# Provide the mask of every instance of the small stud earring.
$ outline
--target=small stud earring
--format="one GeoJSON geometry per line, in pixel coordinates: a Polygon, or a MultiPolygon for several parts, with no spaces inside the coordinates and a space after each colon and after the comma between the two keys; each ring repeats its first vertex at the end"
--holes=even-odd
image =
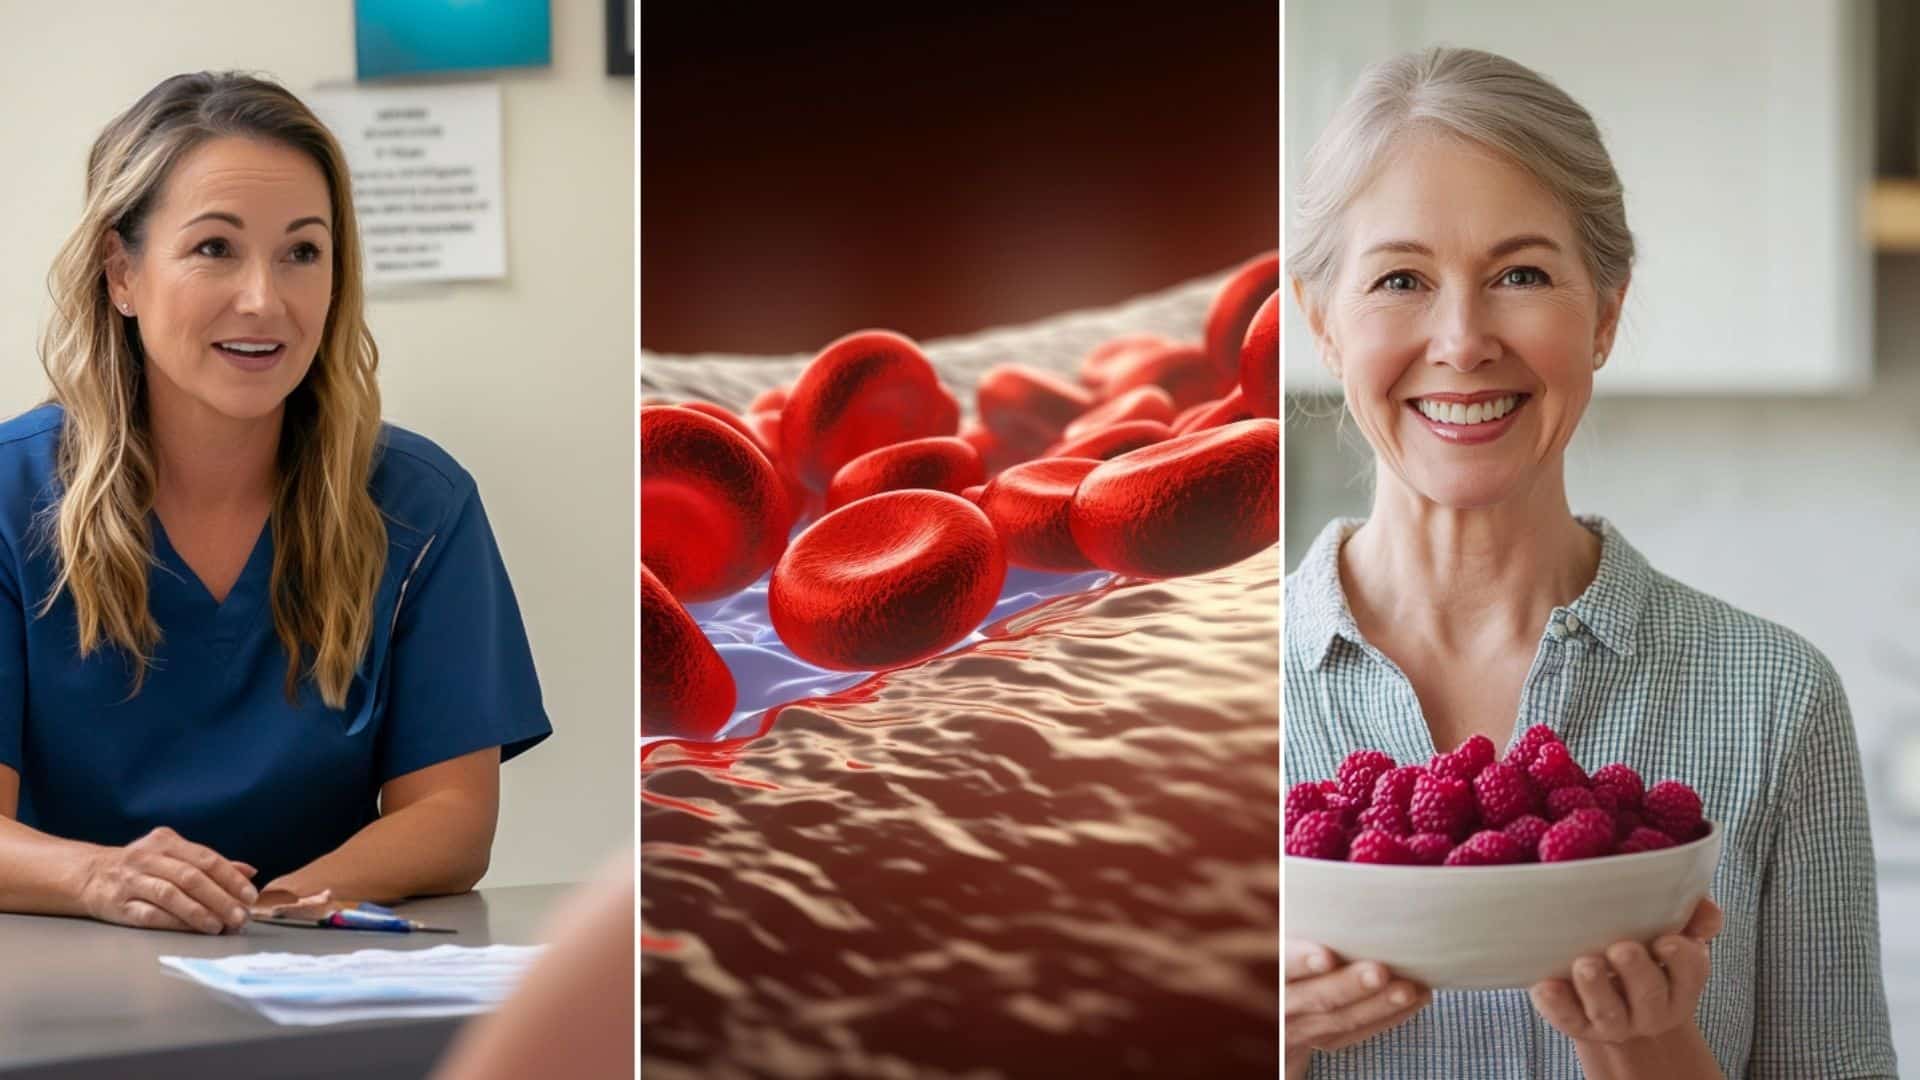
{"type": "Polygon", "coordinates": [[[1605,365],[1606,360],[1606,356],[1604,352],[1596,351],[1593,358],[1593,366],[1596,371],[1605,365]]]}
{"type": "Polygon", "coordinates": [[[130,304],[122,303],[119,308],[123,315],[131,316],[132,313],[130,304]]]}

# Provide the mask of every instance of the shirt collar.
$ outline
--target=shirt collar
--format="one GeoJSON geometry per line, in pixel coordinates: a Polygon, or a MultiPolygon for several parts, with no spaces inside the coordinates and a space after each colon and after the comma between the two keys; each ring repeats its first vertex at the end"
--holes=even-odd
{"type": "MultiPolygon", "coordinates": [[[[1363,521],[1355,518],[1336,518],[1324,528],[1298,566],[1286,599],[1290,637],[1296,636],[1312,668],[1322,667],[1336,639],[1343,638],[1358,646],[1363,642],[1341,587],[1338,556],[1343,543],[1363,521]]],[[[1602,538],[1601,560],[1592,584],[1566,608],[1609,650],[1626,657],[1634,652],[1638,619],[1645,606],[1652,582],[1651,566],[1606,519],[1597,517],[1580,517],[1581,523],[1602,538]]]]}
{"type": "Polygon", "coordinates": [[[1336,518],[1325,526],[1297,568],[1292,589],[1285,596],[1289,639],[1297,638],[1313,668],[1321,668],[1337,638],[1344,638],[1356,644],[1362,641],[1341,587],[1339,571],[1339,552],[1346,539],[1363,522],[1355,518],[1336,518]]]}
{"type": "Polygon", "coordinates": [[[1581,524],[1600,535],[1602,542],[1600,565],[1593,581],[1567,608],[1589,629],[1602,645],[1618,655],[1631,656],[1635,650],[1638,621],[1647,604],[1653,582],[1653,571],[1646,559],[1603,517],[1580,517],[1581,524]]]}

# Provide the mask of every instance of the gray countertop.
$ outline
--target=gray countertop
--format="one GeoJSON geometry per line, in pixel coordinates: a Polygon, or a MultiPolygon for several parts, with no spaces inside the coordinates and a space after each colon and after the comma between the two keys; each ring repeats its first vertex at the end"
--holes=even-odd
{"type": "Polygon", "coordinates": [[[236,935],[205,936],[131,929],[76,919],[0,914],[0,1076],[10,1080],[75,1080],[110,1077],[187,1078],[419,1077],[434,1063],[464,1018],[414,1019],[348,1023],[318,1027],[282,1027],[160,966],[159,956],[176,955],[213,958],[253,952],[342,953],[368,948],[415,949],[443,945],[533,944],[548,912],[571,885],[510,887],[406,903],[400,909],[420,922],[454,928],[458,934],[399,934],[310,929],[252,924],[236,935]]]}

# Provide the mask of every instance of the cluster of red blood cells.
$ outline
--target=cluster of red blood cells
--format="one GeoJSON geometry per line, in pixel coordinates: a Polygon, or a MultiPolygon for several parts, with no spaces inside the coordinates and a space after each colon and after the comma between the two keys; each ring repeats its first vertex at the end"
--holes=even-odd
{"type": "Polygon", "coordinates": [[[916,663],[951,647],[980,625],[998,601],[1008,565],[1058,572],[1101,570],[1152,580],[1203,572],[1237,562],[1277,542],[1279,430],[1278,257],[1270,252],[1239,267],[1213,298],[1200,344],[1140,333],[1103,342],[1083,358],[1076,383],[1014,362],[991,367],[975,387],[976,418],[960,423],[960,406],[914,341],[886,330],[857,331],[826,346],[789,386],[762,393],[741,416],[712,403],[643,404],[641,411],[642,733],[708,738],[727,723],[737,696],[728,670],[682,604],[729,596],[771,570],[767,606],[774,630],[794,655],[817,666],[840,670],[880,670],[916,663]]]}

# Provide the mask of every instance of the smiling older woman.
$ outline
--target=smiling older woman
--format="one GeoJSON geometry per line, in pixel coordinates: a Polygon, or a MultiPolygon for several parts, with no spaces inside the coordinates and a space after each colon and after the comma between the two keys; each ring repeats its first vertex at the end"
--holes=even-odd
{"type": "Polygon", "coordinates": [[[1726,842],[1711,894],[1685,930],[1652,943],[1622,942],[1575,963],[1572,977],[1520,991],[1436,993],[1308,942],[1287,942],[1287,1072],[1292,1077],[1893,1077],[1894,1061],[1879,964],[1874,871],[1859,757],[1846,699],[1832,666],[1801,637],[1661,576],[1603,519],[1574,517],[1566,495],[1563,458],[1615,338],[1634,254],[1620,183],[1589,114],[1538,74],[1487,52],[1435,48],[1372,68],[1312,150],[1298,205],[1301,242],[1289,260],[1295,297],[1378,463],[1372,516],[1329,524],[1286,585],[1286,773],[1294,779],[1332,775],[1346,752],[1368,745],[1416,762],[1482,733],[1503,746],[1531,724],[1548,724],[1581,762],[1626,761],[1653,778],[1685,778],[1698,787],[1726,842]]]}
{"type": "Polygon", "coordinates": [[[167,79],[106,128],[89,154],[83,215],[49,274],[55,305],[41,350],[54,400],[0,426],[0,910],[84,916],[145,928],[218,932],[242,925],[259,897],[288,900],[325,890],[355,900],[465,891],[485,872],[496,823],[500,763],[549,734],[525,632],[473,479],[432,442],[381,422],[375,345],[364,320],[358,242],[346,164],[335,139],[284,87],[239,74],[190,74],[167,79]]]}

